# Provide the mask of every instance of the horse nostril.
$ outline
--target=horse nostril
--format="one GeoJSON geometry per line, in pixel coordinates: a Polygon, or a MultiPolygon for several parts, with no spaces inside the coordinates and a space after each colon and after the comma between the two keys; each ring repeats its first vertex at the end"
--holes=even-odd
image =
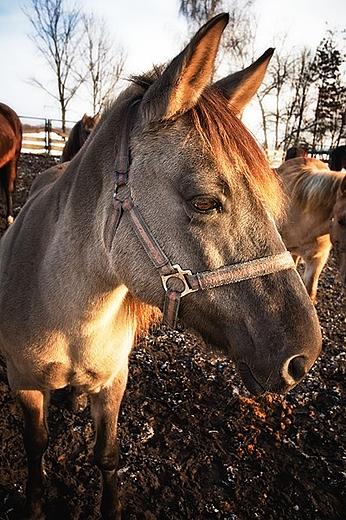
{"type": "Polygon", "coordinates": [[[295,381],[299,381],[305,376],[307,369],[305,356],[294,356],[290,361],[288,365],[288,373],[295,381]]]}

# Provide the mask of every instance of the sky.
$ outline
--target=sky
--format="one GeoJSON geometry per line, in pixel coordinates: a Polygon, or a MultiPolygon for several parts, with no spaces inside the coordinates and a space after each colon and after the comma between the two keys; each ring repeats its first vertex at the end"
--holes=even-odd
{"type": "MultiPolygon", "coordinates": [[[[127,57],[125,75],[145,73],[154,64],[165,63],[181,51],[187,39],[187,25],[185,20],[179,13],[180,0],[96,0],[82,0],[83,11],[94,14],[106,20],[108,30],[115,42],[123,47],[127,57]]],[[[45,79],[45,84],[54,91],[55,85],[53,77],[47,75],[47,65],[29,36],[33,31],[27,16],[23,12],[23,8],[31,8],[32,0],[0,0],[0,101],[9,105],[22,117],[60,119],[60,112],[58,103],[41,89],[30,84],[30,78],[45,79]]],[[[255,0],[255,14],[258,24],[256,47],[259,56],[269,47],[273,46],[279,48],[284,44],[290,48],[308,47],[314,50],[326,34],[327,29],[346,29],[346,0],[260,0],[255,0]]],[[[78,121],[85,112],[92,116],[90,105],[83,99],[76,98],[69,106],[67,120],[78,121]]]]}

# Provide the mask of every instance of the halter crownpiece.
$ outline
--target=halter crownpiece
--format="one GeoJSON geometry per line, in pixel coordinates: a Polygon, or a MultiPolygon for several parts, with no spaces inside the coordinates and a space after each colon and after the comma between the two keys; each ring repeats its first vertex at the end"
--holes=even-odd
{"type": "Polygon", "coordinates": [[[290,253],[286,251],[274,255],[258,258],[244,262],[226,265],[212,271],[205,271],[193,274],[190,270],[185,270],[178,264],[172,264],[163,251],[144,220],[139,210],[133,201],[127,185],[129,175],[130,159],[129,145],[131,131],[134,119],[140,100],[138,99],[131,104],[125,117],[122,121],[120,132],[120,141],[115,166],[115,184],[113,198],[113,210],[107,223],[106,228],[105,241],[107,249],[110,250],[121,217],[124,212],[128,214],[132,227],[148,256],[159,273],[165,293],[165,297],[163,309],[163,322],[172,328],[176,327],[181,297],[196,291],[210,289],[255,278],[288,269],[295,269],[295,264],[290,253]]]}

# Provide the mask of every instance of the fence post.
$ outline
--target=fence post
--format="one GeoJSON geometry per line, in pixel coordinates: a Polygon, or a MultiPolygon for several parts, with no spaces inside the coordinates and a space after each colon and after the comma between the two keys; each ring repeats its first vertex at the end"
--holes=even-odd
{"type": "Polygon", "coordinates": [[[51,140],[50,135],[52,128],[52,124],[50,119],[45,119],[45,149],[48,155],[50,155],[51,149],[51,140]]]}

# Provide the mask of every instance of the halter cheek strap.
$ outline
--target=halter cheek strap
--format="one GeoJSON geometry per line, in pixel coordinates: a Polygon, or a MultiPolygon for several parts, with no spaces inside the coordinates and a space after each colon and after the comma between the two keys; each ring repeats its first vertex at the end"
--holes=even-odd
{"type": "Polygon", "coordinates": [[[124,212],[129,216],[132,227],[148,256],[160,275],[165,294],[163,310],[163,322],[174,329],[176,326],[181,298],[186,295],[199,290],[205,290],[262,276],[289,269],[296,269],[291,254],[287,251],[277,254],[240,263],[227,265],[212,271],[206,271],[194,274],[189,270],[183,270],[179,264],[172,264],[163,251],[144,220],[139,210],[133,201],[127,185],[130,162],[129,143],[132,124],[138,107],[139,100],[136,100],[130,107],[120,129],[120,140],[116,162],[115,185],[113,199],[113,209],[106,226],[105,241],[107,249],[111,249],[113,239],[121,217],[124,212]]]}

